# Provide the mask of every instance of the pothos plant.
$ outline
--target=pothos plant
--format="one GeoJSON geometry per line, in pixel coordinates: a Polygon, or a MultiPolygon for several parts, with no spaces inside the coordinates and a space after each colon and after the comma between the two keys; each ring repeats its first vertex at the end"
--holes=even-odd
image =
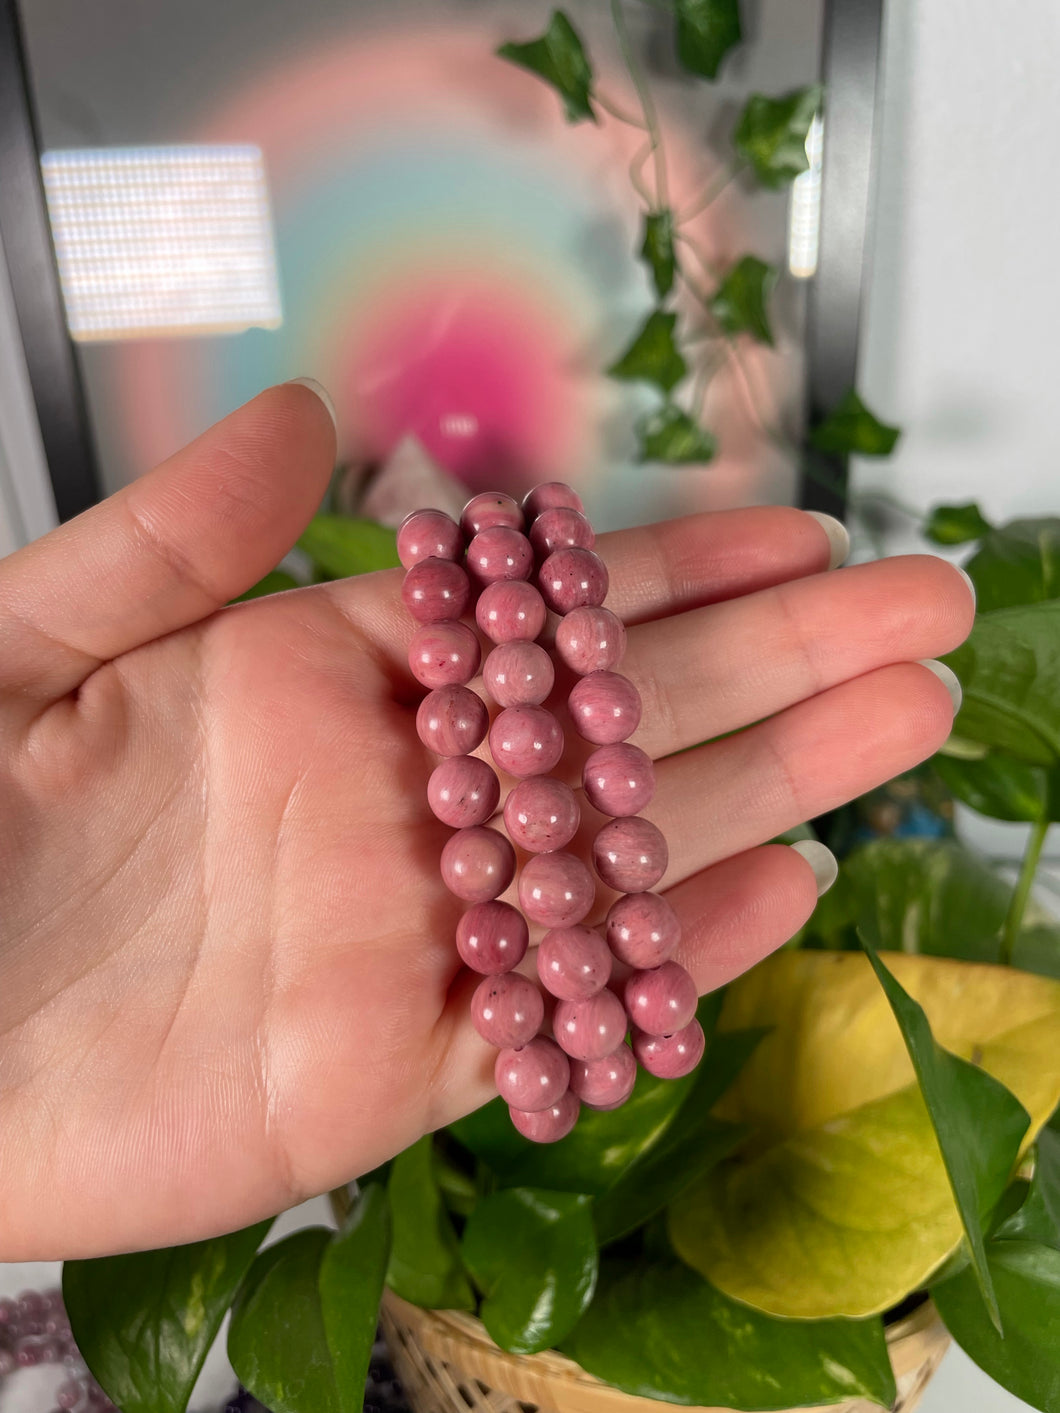
{"type": "MultiPolygon", "coordinates": [[[[360,1406],[383,1287],[420,1306],[475,1311],[500,1346],[526,1355],[556,1347],[617,1388],[674,1403],[763,1410],[864,1398],[887,1408],[896,1395],[885,1339],[886,1320],[930,1295],[955,1338],[994,1379],[1045,1413],[1060,1410],[1060,925],[1034,907],[1031,891],[1049,826],[1060,818],[1060,519],[1046,518],[993,526],[970,504],[937,508],[922,523],[929,542],[967,546],[980,609],[971,638],[947,659],[964,684],[964,703],[943,751],[884,796],[877,791],[828,821],[829,840],[844,857],[838,882],[790,946],[700,1005],[709,1051],[696,1075],[671,1083],[641,1073],[631,1101],[616,1113],[587,1113],[566,1140],[545,1149],[523,1142],[497,1103],[418,1143],[360,1182],[339,1231],[311,1227],[261,1250],[270,1223],[190,1246],[66,1264],[63,1288],[74,1331],[92,1372],[124,1413],[180,1413],[229,1308],[228,1355],[245,1386],[274,1413],[354,1413],[360,1406]],[[985,816],[1029,824],[1029,841],[1015,883],[959,841],[946,815],[953,797],[985,816]]],[[[644,457],[671,463],[706,459],[711,442],[691,411],[670,400],[681,378],[675,315],[660,303],[611,372],[622,377],[649,371],[664,400],[640,430],[644,457]]],[[[805,165],[802,141],[820,95],[805,89],[778,99],[752,97],[738,123],[736,145],[762,180],[787,180],[805,165]]],[[[572,120],[589,118],[600,100],[583,44],[560,11],[540,39],[501,50],[557,87],[572,120]]],[[[322,514],[300,542],[315,581],[396,565],[392,534],[371,523],[322,514]]],[[[678,53],[685,65],[711,78],[740,32],[736,0],[673,0],[678,53]]],[[[724,336],[768,337],[771,275],[745,256],[707,298],[724,336]]],[[[852,392],[810,439],[822,452],[886,454],[897,439],[852,392]]],[[[678,277],[679,224],[663,203],[645,209],[642,250],[662,302],[678,277]]],[[[652,155],[659,132],[646,87],[634,69],[652,155]]],[[[273,592],[302,581],[278,570],[253,592],[273,592]]],[[[621,5],[613,5],[620,45],[628,51],[621,5]]]]}

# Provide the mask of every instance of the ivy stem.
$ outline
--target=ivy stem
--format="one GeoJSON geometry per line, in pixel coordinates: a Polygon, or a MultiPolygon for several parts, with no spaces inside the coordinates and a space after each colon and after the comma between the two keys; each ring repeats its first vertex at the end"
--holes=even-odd
{"type": "Polygon", "coordinates": [[[616,35],[625,65],[635,88],[642,110],[645,128],[651,141],[651,149],[654,159],[656,183],[656,204],[659,209],[669,206],[666,157],[657,113],[652,95],[636,56],[628,31],[621,0],[611,0],[611,12],[616,35]]]}
{"type": "Polygon", "coordinates": [[[737,176],[744,170],[746,163],[741,162],[731,167],[722,168],[715,178],[692,204],[677,215],[674,224],[681,224],[699,215],[711,205],[737,176]]]}
{"type": "Polygon", "coordinates": [[[643,118],[625,111],[617,104],[603,95],[599,90],[594,90],[593,99],[600,108],[620,122],[643,131],[647,131],[647,125],[643,118]]]}
{"type": "Polygon", "coordinates": [[[1022,860],[1019,875],[1004,922],[1000,954],[1001,964],[1011,966],[1018,934],[1029,898],[1050,823],[1047,817],[1040,817],[1032,826],[1026,850],[1022,860]]]}

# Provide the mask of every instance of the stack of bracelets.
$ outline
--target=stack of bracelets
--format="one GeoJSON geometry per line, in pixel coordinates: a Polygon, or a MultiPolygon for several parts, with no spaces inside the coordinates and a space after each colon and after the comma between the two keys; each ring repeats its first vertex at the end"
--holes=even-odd
{"type": "Polygon", "coordinates": [[[443,758],[431,774],[426,793],[434,815],[454,830],[441,853],[441,876],[451,892],[469,904],[455,931],[462,963],[483,976],[471,1003],[472,1020],[480,1036],[498,1049],[495,1080],[517,1130],[532,1141],[553,1142],[571,1132],[582,1103],[594,1109],[617,1109],[632,1092],[638,1064],[655,1076],[675,1079],[693,1070],[705,1049],[693,980],[672,957],[680,937],[678,920],[664,897],[650,891],[667,870],[668,850],[659,828],[638,814],[652,798],[655,780],[651,757],[628,741],[640,722],[641,702],[636,688],[616,671],[625,648],[625,627],[604,604],[609,578],[578,494],[562,482],[536,486],[520,504],[503,493],[476,494],[464,508],[459,524],[438,509],[409,514],[398,531],[397,549],[406,573],[402,598],[419,625],[408,651],[412,673],[428,691],[417,712],[417,731],[424,746],[443,758]],[[550,775],[564,754],[563,727],[543,704],[555,688],[556,668],[540,638],[551,610],[556,616],[555,657],[578,678],[567,699],[568,716],[576,732],[595,747],[581,772],[584,798],[608,819],[591,845],[596,875],[619,894],[600,931],[585,925],[597,892],[588,866],[567,848],[581,825],[578,798],[567,783],[550,775]],[[547,928],[535,954],[540,982],[556,1001],[549,1037],[542,1033],[546,1007],[539,987],[516,970],[530,947],[528,920],[547,928]],[[501,800],[498,773],[475,752],[486,738],[496,770],[518,781],[502,806],[506,835],[489,826],[501,800]],[[516,876],[515,845],[529,856],[518,874],[518,907],[498,900],[516,876]],[[491,723],[483,698],[468,687],[481,668],[484,691],[501,708],[491,723]],[[469,612],[492,646],[482,661],[479,638],[461,618],[469,612]],[[621,986],[609,987],[616,961],[626,974],[621,986]]]}

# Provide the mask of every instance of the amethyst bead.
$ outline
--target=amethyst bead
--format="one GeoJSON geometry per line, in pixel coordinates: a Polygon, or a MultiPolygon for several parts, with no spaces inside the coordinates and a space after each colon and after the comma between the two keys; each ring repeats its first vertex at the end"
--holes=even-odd
{"type": "Polygon", "coordinates": [[[612,955],[602,937],[590,928],[578,925],[550,930],[542,940],[536,954],[537,971],[542,983],[551,995],[563,1000],[585,1000],[603,989],[610,977],[612,966],[612,955]]]}
{"type": "Polygon", "coordinates": [[[483,824],[493,816],[499,802],[500,788],[496,774],[486,762],[477,757],[461,755],[451,757],[437,766],[429,779],[427,791],[430,808],[438,819],[453,828],[458,829],[483,824]]]}
{"type": "Polygon", "coordinates": [[[421,623],[431,623],[459,619],[466,610],[470,596],[470,584],[465,569],[450,560],[432,557],[418,562],[406,573],[402,587],[403,601],[414,618],[421,623]]]}
{"type": "Polygon", "coordinates": [[[568,927],[581,922],[591,909],[596,894],[591,874],[581,860],[566,852],[551,852],[537,855],[526,862],[521,871],[518,887],[520,906],[528,918],[549,928],[568,927]]]}
{"type": "Polygon", "coordinates": [[[566,483],[556,481],[541,484],[530,490],[523,499],[523,508],[527,521],[531,522],[547,510],[556,507],[571,508],[579,512],[584,512],[583,502],[579,494],[566,483]]]}
{"type": "Polygon", "coordinates": [[[574,836],[580,823],[580,808],[574,793],[566,783],[550,777],[533,777],[523,781],[511,791],[504,805],[504,821],[509,837],[515,845],[531,853],[543,853],[564,848],[574,836]]]}
{"type": "Polygon", "coordinates": [[[640,893],[652,888],[664,876],[668,863],[668,847],[660,830],[653,824],[639,816],[615,819],[601,828],[593,843],[593,860],[599,877],[610,887],[626,893],[640,893]]]}
{"type": "Polygon", "coordinates": [[[534,1112],[524,1112],[510,1105],[509,1112],[513,1125],[522,1136],[535,1143],[548,1143],[557,1142],[571,1132],[578,1118],[580,1106],[576,1097],[568,1090],[555,1104],[545,1109],[534,1112]]]}
{"type": "Polygon", "coordinates": [[[489,744],[494,761],[499,768],[518,778],[547,774],[559,762],[563,749],[563,733],[554,715],[541,706],[510,706],[499,713],[489,730],[489,744]]]}
{"type": "Polygon", "coordinates": [[[695,1018],[698,996],[694,982],[683,966],[671,960],[651,970],[634,972],[625,982],[624,995],[626,1009],[633,1024],[643,1033],[659,1036],[670,1035],[682,1030],[695,1018]]]}
{"type": "Polygon", "coordinates": [[[479,583],[528,579],[534,564],[534,553],[530,541],[520,531],[497,525],[475,535],[468,547],[467,556],[467,568],[479,583]]]}
{"type": "Polygon", "coordinates": [[[555,678],[552,660],[544,648],[533,642],[518,641],[498,645],[490,651],[483,666],[483,678],[487,690],[497,704],[503,708],[520,705],[538,705],[547,698],[553,687],[555,678]]]}
{"type": "Polygon", "coordinates": [[[416,631],[409,648],[409,666],[416,680],[429,689],[467,684],[479,670],[481,654],[478,638],[466,624],[454,621],[425,625],[416,631]]]}
{"type": "Polygon", "coordinates": [[[544,1017],[544,1003],[540,991],[527,978],[517,973],[487,976],[476,989],[470,1007],[472,1021],[478,1034],[491,1045],[500,1049],[524,1047],[538,1033],[544,1017]]]}
{"type": "Polygon", "coordinates": [[[632,1041],[634,1055],[642,1067],[654,1076],[664,1079],[675,1079],[683,1077],[693,1071],[702,1057],[705,1049],[705,1039],[703,1031],[698,1021],[694,1020],[681,1031],[669,1036],[651,1036],[634,1030],[632,1041]]]}
{"type": "Polygon", "coordinates": [[[681,932],[677,917],[667,900],[656,893],[642,892],[625,895],[614,903],[607,916],[606,932],[608,944],[614,956],[621,962],[636,969],[647,970],[657,967],[670,958],[679,943],[681,932]]]}
{"type": "Polygon", "coordinates": [[[571,1062],[570,1090],[588,1107],[598,1110],[613,1110],[624,1104],[631,1094],[636,1080],[637,1063],[631,1048],[621,1043],[611,1054],[596,1060],[571,1062]]]}
{"type": "Polygon", "coordinates": [[[495,1063],[495,1080],[502,1098],[514,1108],[531,1113],[547,1109],[556,1104],[568,1089],[569,1063],[567,1057],[553,1040],[538,1036],[519,1049],[509,1048],[501,1051],[495,1063]]]}
{"type": "Polygon", "coordinates": [[[576,682],[570,693],[568,707],[574,727],[583,738],[595,744],[615,744],[626,740],[636,729],[639,724],[642,710],[640,696],[633,684],[624,676],[610,671],[593,672],[576,682]]]}
{"type": "Polygon", "coordinates": [[[519,530],[524,527],[524,514],[517,502],[511,497],[502,493],[489,492],[476,495],[466,503],[461,514],[460,527],[469,539],[485,530],[498,526],[519,530]]]}
{"type": "Polygon", "coordinates": [[[612,991],[605,989],[584,1000],[562,1000],[556,1007],[553,1019],[553,1029],[557,1043],[572,1059],[586,1061],[597,1060],[613,1053],[624,1039],[628,1025],[626,1013],[621,1002],[612,991]]]}
{"type": "Polygon", "coordinates": [[[583,768],[583,787],[590,804],[602,813],[617,817],[633,816],[650,803],[655,790],[655,772],[652,760],[642,749],[628,743],[601,746],[589,757],[583,768]]]}
{"type": "Polygon", "coordinates": [[[485,975],[495,975],[506,972],[517,966],[526,954],[529,937],[528,927],[521,913],[509,904],[497,901],[485,901],[468,908],[456,926],[456,944],[461,960],[472,970],[485,975]]]}
{"type": "Polygon", "coordinates": [[[475,609],[476,622],[485,635],[495,643],[534,640],[544,630],[547,614],[545,604],[537,588],[525,580],[500,581],[487,585],[478,598],[475,609]]]}
{"type": "Polygon", "coordinates": [[[474,827],[460,830],[450,837],[441,853],[441,875],[446,886],[454,895],[472,903],[480,903],[495,899],[511,884],[515,869],[515,856],[511,844],[502,834],[489,828],[474,827]]]}
{"type": "Polygon", "coordinates": [[[555,551],[544,561],[539,572],[538,583],[547,606],[561,615],[580,607],[602,605],[608,589],[608,574],[604,562],[591,550],[574,547],[566,547],[555,551]]]}
{"type": "Polygon", "coordinates": [[[424,746],[440,755],[447,756],[464,755],[475,749],[485,737],[488,721],[488,714],[485,704],[475,693],[462,685],[435,689],[423,699],[417,711],[416,723],[419,737],[424,746]]]}
{"type": "Polygon", "coordinates": [[[627,636],[625,626],[614,613],[604,607],[581,607],[567,614],[556,627],[556,654],[573,671],[581,675],[599,671],[609,671],[617,667],[626,649],[627,636]]]}
{"type": "Polygon", "coordinates": [[[404,518],[397,532],[396,545],[400,562],[407,570],[427,558],[457,561],[463,552],[464,540],[459,527],[450,516],[437,509],[426,509],[413,512],[404,518]]]}
{"type": "Polygon", "coordinates": [[[543,558],[560,548],[573,547],[592,549],[595,542],[595,534],[587,518],[575,509],[567,507],[552,507],[541,512],[529,529],[529,540],[537,554],[543,558]]]}

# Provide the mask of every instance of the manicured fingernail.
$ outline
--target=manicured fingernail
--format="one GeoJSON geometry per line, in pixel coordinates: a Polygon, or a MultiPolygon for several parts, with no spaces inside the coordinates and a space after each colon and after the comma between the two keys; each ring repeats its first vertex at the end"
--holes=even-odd
{"type": "Polygon", "coordinates": [[[820,524],[828,538],[830,549],[829,569],[833,569],[844,563],[850,551],[850,536],[845,526],[836,518],[825,513],[810,510],[806,513],[820,524]]]}
{"type": "Polygon", "coordinates": [[[299,377],[288,381],[306,387],[318,397],[327,410],[337,433],[338,423],[336,408],[330,395],[320,382],[310,377],[299,377]]]}
{"type": "Polygon", "coordinates": [[[802,856],[811,866],[816,881],[818,897],[822,896],[834,883],[838,875],[838,863],[833,853],[822,843],[816,840],[803,840],[792,844],[791,848],[802,856]]]}
{"type": "Polygon", "coordinates": [[[966,582],[973,601],[974,606],[977,601],[977,596],[974,582],[971,577],[963,567],[957,565],[953,566],[966,582]]]}
{"type": "Polygon", "coordinates": [[[960,709],[963,698],[961,685],[957,677],[950,668],[938,660],[930,659],[916,661],[934,674],[946,688],[951,698],[955,715],[960,709]]]}

